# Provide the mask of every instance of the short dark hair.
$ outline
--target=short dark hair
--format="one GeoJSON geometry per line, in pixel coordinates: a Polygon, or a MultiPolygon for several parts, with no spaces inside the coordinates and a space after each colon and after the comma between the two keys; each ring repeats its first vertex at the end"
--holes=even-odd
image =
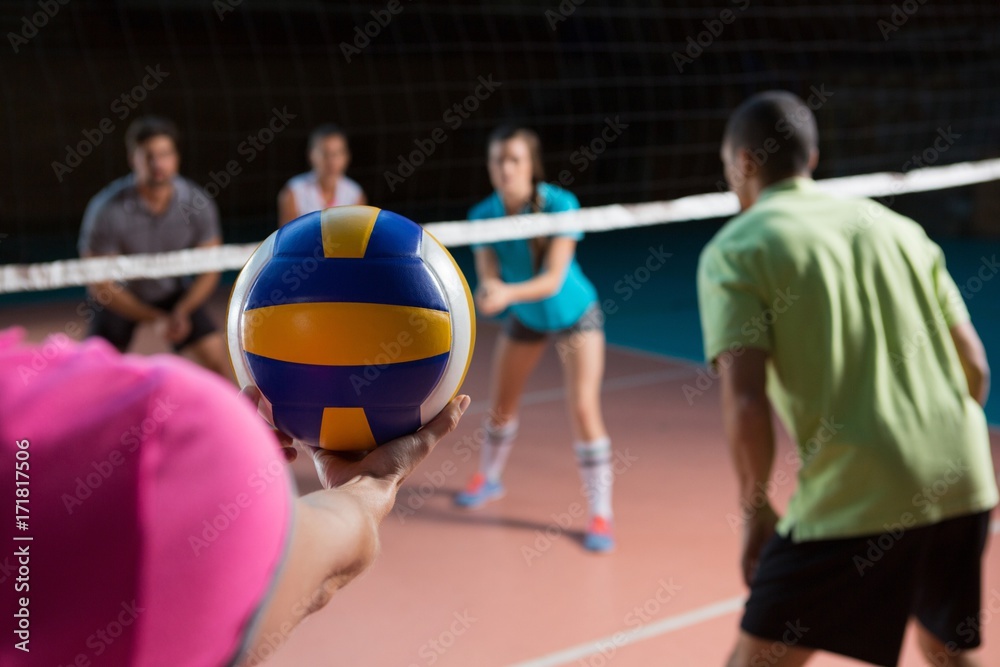
{"type": "Polygon", "coordinates": [[[760,171],[767,179],[773,181],[808,171],[810,157],[813,151],[818,150],[818,131],[814,115],[808,106],[797,96],[787,91],[768,91],[753,95],[731,113],[725,130],[724,141],[729,143],[731,149],[749,149],[754,156],[760,171]]]}
{"type": "Polygon", "coordinates": [[[130,155],[140,144],[155,136],[168,136],[177,148],[179,137],[179,132],[173,121],[159,116],[147,115],[135,119],[128,127],[125,134],[126,147],[130,155]]]}
{"type": "Polygon", "coordinates": [[[307,147],[307,151],[311,152],[316,145],[325,138],[333,136],[341,136],[347,143],[347,134],[339,125],[332,123],[326,123],[318,126],[311,131],[308,138],[307,147]]]}

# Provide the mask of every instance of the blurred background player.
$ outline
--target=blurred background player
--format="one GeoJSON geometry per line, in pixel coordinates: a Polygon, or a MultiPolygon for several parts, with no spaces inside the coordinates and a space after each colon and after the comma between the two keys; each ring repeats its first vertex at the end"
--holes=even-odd
{"type": "MultiPolygon", "coordinates": [[[[130,174],[111,183],[91,199],[86,209],[79,238],[79,253],[84,257],[154,253],[220,245],[222,240],[218,210],[213,200],[199,187],[179,174],[178,130],[172,120],[146,115],[133,121],[127,129],[125,139],[130,174]]],[[[106,338],[121,352],[128,348],[137,325],[141,323],[156,323],[155,330],[169,342],[175,351],[189,353],[203,366],[230,379],[231,375],[224,339],[204,306],[218,285],[220,272],[210,272],[198,276],[135,280],[124,283],[108,281],[88,286],[94,313],[88,333],[106,338]]]]}
{"type": "MultiPolygon", "coordinates": [[[[419,432],[385,444],[361,458],[310,448],[323,489],[299,497],[275,437],[249,401],[238,396],[232,385],[186,361],[167,355],[120,355],[99,337],[79,343],[23,345],[19,329],[0,331],[0,458],[30,463],[31,483],[29,541],[13,543],[14,521],[0,533],[30,557],[30,654],[15,649],[13,640],[0,644],[0,663],[7,665],[90,665],[92,655],[105,665],[257,665],[273,654],[302,619],[326,605],[333,593],[367,569],[378,553],[379,525],[392,507],[399,485],[456,425],[469,403],[469,396],[458,396],[419,432]],[[26,381],[19,371],[44,349],[47,364],[26,381]]],[[[13,618],[18,595],[0,595],[0,613],[13,618]]]]}
{"type": "MultiPolygon", "coordinates": [[[[605,353],[603,314],[598,305],[596,292],[575,260],[575,249],[583,233],[473,245],[478,281],[476,303],[480,313],[490,317],[510,310],[495,350],[491,373],[491,408],[484,424],[488,439],[482,448],[479,470],[454,500],[461,507],[476,508],[505,494],[500,478],[518,431],[518,406],[527,380],[544,352],[548,338],[554,334],[563,368],[577,464],[590,510],[584,545],[591,551],[613,550],[611,445],[602,417],[600,391],[605,353]]],[[[545,181],[539,137],[533,130],[517,127],[500,127],[489,136],[487,165],[494,193],[472,208],[467,218],[477,220],[534,212],[552,213],[580,208],[576,196],[545,181]]]]}
{"type": "Polygon", "coordinates": [[[290,179],[279,193],[278,202],[279,227],[296,218],[307,213],[335,206],[368,204],[364,191],[358,183],[345,175],[351,159],[347,138],[342,129],[334,124],[324,124],[313,130],[308,138],[307,157],[313,170],[298,175],[290,179]]]}
{"type": "Polygon", "coordinates": [[[930,665],[973,665],[965,651],[980,645],[980,611],[982,555],[989,530],[989,512],[998,499],[985,416],[989,372],[984,349],[940,249],[916,223],[868,199],[837,199],[818,190],[810,177],[818,161],[818,131],[811,110],[791,92],[768,92],[753,96],[731,114],[720,150],[726,179],[743,210],[704,247],[699,264],[698,287],[706,357],[720,372],[723,420],[738,478],[744,525],[742,567],[750,592],[730,667],[755,666],[765,654],[771,664],[801,665],[816,648],[880,665],[896,665],[909,616],[915,617],[919,645],[930,665]],[[777,516],[768,499],[775,446],[771,417],[772,403],[797,445],[801,461],[797,488],[783,519],[777,516]],[[930,501],[920,494],[944,482],[947,490],[930,501]],[[773,650],[776,642],[788,645],[782,654],[773,650]],[[809,630],[790,634],[791,623],[809,630]]]}

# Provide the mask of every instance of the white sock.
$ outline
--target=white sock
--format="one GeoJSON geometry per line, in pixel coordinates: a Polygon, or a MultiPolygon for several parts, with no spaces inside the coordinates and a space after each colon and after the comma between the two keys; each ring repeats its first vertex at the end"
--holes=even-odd
{"type": "Polygon", "coordinates": [[[501,426],[496,426],[488,416],[484,422],[486,437],[481,450],[479,471],[491,482],[499,481],[504,469],[518,431],[518,419],[513,419],[501,426]]]}
{"type": "Polygon", "coordinates": [[[612,504],[611,499],[614,473],[612,467],[612,453],[610,439],[606,437],[588,442],[579,442],[574,444],[578,467],[583,486],[583,492],[587,499],[591,516],[600,516],[609,520],[612,516],[612,504]]]}

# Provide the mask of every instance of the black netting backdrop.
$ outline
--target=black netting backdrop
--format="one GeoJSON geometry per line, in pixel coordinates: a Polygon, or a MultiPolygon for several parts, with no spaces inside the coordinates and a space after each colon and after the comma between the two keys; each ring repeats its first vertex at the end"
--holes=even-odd
{"type": "Polygon", "coordinates": [[[170,116],[181,126],[182,173],[202,184],[214,183],[228,241],[262,239],[275,225],[277,192],[289,176],[304,171],[306,134],[317,124],[334,120],[349,131],[353,156],[349,174],[364,186],[372,203],[426,221],[459,217],[490,188],[483,164],[486,134],[499,122],[513,120],[534,126],[543,138],[550,181],[563,179],[585,205],[665,199],[719,188],[718,142],[728,111],[753,91],[787,88],[814,103],[821,131],[821,178],[1000,156],[1000,4],[982,1],[828,2],[686,1],[667,3],[579,1],[469,3],[407,0],[325,3],[312,1],[236,0],[97,2],[3,2],[0,77],[4,146],[0,167],[0,261],[36,261],[72,256],[83,208],[95,191],[127,170],[123,140],[127,122],[144,112],[170,116]],[[232,162],[239,174],[221,177],[232,162]]]}

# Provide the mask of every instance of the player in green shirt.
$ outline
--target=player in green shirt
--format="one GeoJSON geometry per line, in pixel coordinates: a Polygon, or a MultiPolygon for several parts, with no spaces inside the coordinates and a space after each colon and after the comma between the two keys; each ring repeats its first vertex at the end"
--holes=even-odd
{"type": "Polygon", "coordinates": [[[816,123],[810,108],[791,93],[769,92],[748,99],[730,117],[720,151],[727,179],[743,210],[706,245],[699,262],[698,289],[706,357],[720,377],[724,426],[737,473],[743,529],[742,573],[751,589],[731,665],[801,665],[818,648],[880,665],[895,665],[908,619],[915,616],[921,648],[934,665],[971,665],[966,650],[978,646],[982,553],[989,528],[989,511],[998,501],[984,413],[989,371],[983,347],[940,250],[916,223],[868,199],[841,199],[823,193],[810,178],[819,156],[816,123]],[[779,518],[768,500],[774,453],[772,405],[798,447],[798,487],[783,518],[779,518]]]}

